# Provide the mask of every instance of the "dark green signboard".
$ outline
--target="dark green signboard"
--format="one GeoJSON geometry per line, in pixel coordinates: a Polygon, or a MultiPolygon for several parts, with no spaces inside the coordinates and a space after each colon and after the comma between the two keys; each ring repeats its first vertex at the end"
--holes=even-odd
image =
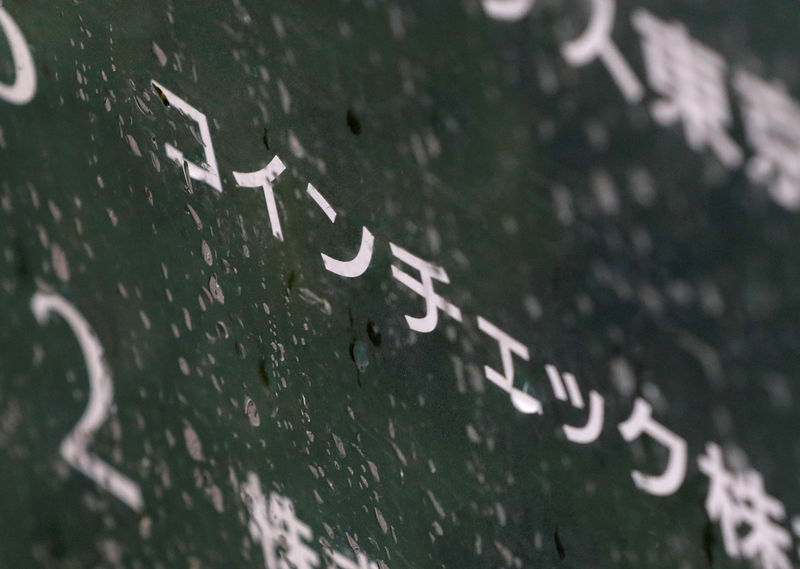
{"type": "Polygon", "coordinates": [[[798,564],[800,443],[797,414],[800,337],[800,6],[792,0],[728,3],[717,0],[527,0],[275,2],[257,1],[26,2],[6,0],[0,14],[0,567],[329,569],[745,567],[788,569],[798,564]]]}

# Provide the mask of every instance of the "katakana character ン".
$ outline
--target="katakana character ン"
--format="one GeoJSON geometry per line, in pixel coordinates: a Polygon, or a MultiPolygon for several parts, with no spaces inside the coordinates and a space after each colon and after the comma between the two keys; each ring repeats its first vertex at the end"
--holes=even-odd
{"type": "Polygon", "coordinates": [[[734,85],[741,99],[743,120],[748,141],[755,150],[755,155],[747,162],[747,176],[756,183],[765,184],[770,195],[779,205],[790,210],[800,210],[800,106],[788,94],[785,87],[777,83],[769,83],[744,70],[739,70],[734,79],[734,85]]]}
{"type": "Polygon", "coordinates": [[[319,565],[319,555],[308,546],[307,542],[314,537],[310,527],[296,517],[294,506],[291,500],[275,493],[270,493],[268,502],[262,491],[260,482],[256,473],[250,472],[242,488],[243,497],[250,515],[249,529],[253,539],[261,543],[266,569],[311,569],[319,565]]]}
{"type": "Polygon", "coordinates": [[[518,411],[527,414],[542,414],[542,407],[540,401],[520,389],[513,387],[515,373],[513,359],[513,355],[516,355],[525,361],[529,361],[530,357],[528,348],[524,345],[482,317],[478,316],[478,328],[499,343],[503,373],[500,373],[487,365],[483,367],[486,378],[509,394],[512,404],[518,411]]]}
{"type": "Polygon", "coordinates": [[[567,43],[562,46],[562,55],[569,64],[575,67],[584,66],[599,58],[609,72],[612,78],[622,92],[625,99],[630,103],[636,103],[641,101],[643,97],[643,86],[611,38],[615,18],[616,0],[591,0],[591,17],[588,27],[581,36],[567,43]]]}
{"type": "Polygon", "coordinates": [[[722,164],[731,169],[742,163],[742,151],[726,131],[732,121],[725,81],[726,66],[723,58],[706,46],[692,39],[682,24],[662,21],[644,9],[637,9],[632,16],[633,25],[642,37],[643,53],[649,84],[663,98],[655,102],[651,108],[653,116],[660,125],[667,126],[682,122],[685,137],[690,147],[697,151],[710,147],[722,164]]]}
{"type": "Polygon", "coordinates": [[[530,11],[535,3],[535,0],[481,0],[481,4],[486,15],[493,19],[503,21],[517,21],[523,19],[530,11]]]}
{"type": "MultiPolygon", "coordinates": [[[[589,417],[586,424],[582,427],[576,427],[568,425],[563,425],[563,430],[568,440],[578,444],[590,444],[597,440],[602,431],[604,420],[604,397],[592,389],[589,394],[589,417]]],[[[552,388],[557,399],[561,401],[568,401],[575,407],[579,409],[585,409],[585,403],[580,388],[574,375],[567,372],[561,374],[555,366],[548,364],[545,369],[552,388]]]]}
{"type": "Polygon", "coordinates": [[[267,207],[269,219],[273,234],[278,240],[283,241],[283,235],[274,194],[272,184],[277,178],[287,168],[278,156],[275,156],[265,167],[253,172],[232,172],[238,186],[248,188],[262,188],[267,207]]]}
{"type": "MultiPolygon", "coordinates": [[[[371,261],[374,250],[374,235],[364,226],[362,226],[362,235],[359,250],[353,259],[346,261],[341,261],[333,258],[323,253],[321,255],[325,267],[328,271],[344,277],[353,278],[361,276],[367,269],[371,261]]],[[[310,182],[307,186],[307,193],[323,211],[332,223],[334,223],[337,215],[335,211],[329,203],[310,182]]]]}
{"type": "Polygon", "coordinates": [[[390,242],[390,248],[393,255],[401,261],[420,272],[421,282],[403,271],[395,265],[391,266],[392,276],[411,290],[425,299],[426,305],[426,313],[424,317],[418,317],[405,316],[407,322],[410,329],[418,332],[425,333],[431,332],[436,328],[438,321],[438,314],[437,310],[441,310],[458,322],[462,322],[462,315],[460,309],[446,300],[434,291],[433,284],[435,280],[449,285],[450,280],[444,268],[432,264],[423,260],[400,247],[390,242]]]}
{"type": "Polygon", "coordinates": [[[631,416],[618,426],[624,440],[628,442],[639,438],[643,433],[648,435],[667,448],[669,453],[667,465],[661,475],[648,475],[636,470],[632,472],[632,478],[638,488],[652,495],[661,496],[667,496],[676,492],[680,487],[685,477],[687,465],[687,445],[685,440],[673,433],[657,422],[652,417],[652,408],[650,404],[641,398],[636,398],[631,416]]]}
{"type": "Polygon", "coordinates": [[[791,534],[778,523],[785,518],[785,509],[782,503],[766,493],[761,475],[752,469],[737,474],[726,469],[721,449],[716,443],[707,443],[706,453],[698,458],[699,469],[709,478],[709,490],[705,503],[706,510],[711,520],[719,522],[726,553],[733,558],[743,557],[756,562],[760,569],[791,569],[792,565],[786,552],[792,545],[791,534]]]}
{"type": "Polygon", "coordinates": [[[156,81],[152,80],[150,85],[164,104],[175,108],[184,115],[196,122],[199,128],[200,141],[204,149],[205,163],[199,165],[185,159],[183,152],[171,144],[165,143],[165,150],[168,158],[180,166],[190,178],[206,183],[219,192],[223,191],[219,172],[206,115],[156,81]]]}
{"type": "Polygon", "coordinates": [[[375,561],[370,561],[366,554],[360,551],[356,552],[356,561],[351,560],[349,557],[337,551],[330,550],[329,553],[331,561],[330,569],[378,569],[378,565],[375,561]]]}

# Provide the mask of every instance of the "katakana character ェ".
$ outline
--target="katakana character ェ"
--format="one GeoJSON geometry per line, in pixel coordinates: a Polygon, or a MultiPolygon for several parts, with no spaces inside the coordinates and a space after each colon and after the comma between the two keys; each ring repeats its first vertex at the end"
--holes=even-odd
{"type": "MultiPolygon", "coordinates": [[[[586,424],[582,427],[564,425],[563,430],[568,440],[580,444],[589,444],[597,440],[602,431],[604,420],[604,397],[592,389],[589,394],[589,417],[586,424]]],[[[576,379],[574,375],[566,372],[561,374],[555,366],[548,364],[545,369],[555,395],[560,401],[568,401],[575,407],[579,409],[585,409],[585,403],[576,379]]]]}
{"type": "Polygon", "coordinates": [[[378,569],[378,565],[375,561],[370,561],[366,554],[360,551],[356,552],[356,561],[351,560],[349,557],[337,551],[332,550],[328,552],[331,560],[330,569],[378,569]]]}
{"type": "Polygon", "coordinates": [[[249,529],[253,538],[261,543],[266,569],[311,569],[319,565],[319,555],[305,543],[312,539],[313,534],[309,526],[297,518],[292,500],[271,492],[268,503],[262,491],[258,476],[251,471],[242,487],[243,497],[250,515],[249,529]]]}
{"type": "Polygon", "coordinates": [[[274,193],[272,184],[277,178],[284,171],[286,167],[279,157],[275,156],[266,166],[256,171],[244,173],[242,172],[232,172],[238,186],[249,188],[262,188],[266,203],[272,232],[275,237],[283,242],[283,236],[274,193]]]}
{"type": "Polygon", "coordinates": [[[644,61],[647,69],[649,85],[664,98],[652,104],[652,114],[659,124],[669,126],[682,121],[685,136],[690,147],[696,151],[709,147],[726,167],[736,167],[742,163],[742,151],[726,132],[731,122],[731,114],[725,84],[725,62],[718,54],[706,46],[692,39],[683,24],[664,22],[644,9],[637,9],[632,16],[633,25],[642,37],[644,61]]]}
{"type": "Polygon", "coordinates": [[[716,443],[707,443],[706,453],[698,458],[699,469],[709,478],[709,490],[705,503],[706,510],[711,520],[719,522],[726,553],[733,558],[746,558],[757,562],[760,569],[791,569],[792,565],[786,553],[792,542],[790,533],[778,523],[785,518],[785,509],[782,503],[766,493],[761,475],[752,469],[737,474],[726,469],[721,449],[716,443]]]}
{"type": "Polygon", "coordinates": [[[504,21],[518,21],[525,17],[533,7],[535,0],[481,0],[481,4],[486,15],[492,19],[504,21]]]}
{"type": "MultiPolygon", "coordinates": [[[[367,270],[371,261],[374,250],[374,235],[364,226],[362,226],[362,235],[359,250],[353,259],[346,261],[341,261],[333,258],[323,253],[321,255],[325,267],[328,271],[344,277],[353,278],[360,276],[367,270]]],[[[337,215],[335,211],[326,199],[319,192],[310,182],[307,186],[307,193],[323,211],[332,223],[334,223],[337,215]]]]}
{"type": "Polygon", "coordinates": [[[542,414],[542,404],[535,398],[520,389],[514,387],[514,373],[513,354],[528,362],[530,357],[528,348],[483,318],[478,316],[478,325],[479,329],[497,341],[499,345],[503,370],[502,374],[487,365],[484,367],[485,377],[508,393],[512,403],[517,410],[526,414],[542,414]]]}
{"type": "Polygon", "coordinates": [[[660,496],[669,496],[679,489],[685,477],[687,465],[687,445],[685,440],[673,433],[652,419],[652,408],[650,404],[641,398],[636,398],[631,416],[618,426],[619,430],[625,441],[629,442],[640,437],[644,432],[668,449],[669,455],[667,465],[661,475],[648,475],[636,470],[632,472],[632,477],[637,487],[650,494],[660,496]]]}
{"type": "Polygon", "coordinates": [[[643,86],[612,40],[611,35],[614,24],[616,5],[615,0],[591,0],[591,17],[588,27],[580,37],[567,43],[562,46],[562,55],[570,65],[577,67],[586,65],[599,58],[606,67],[625,98],[630,103],[636,103],[642,100],[643,94],[643,86]]]}
{"type": "Polygon", "coordinates": [[[184,115],[195,121],[199,128],[200,140],[204,150],[205,164],[199,165],[185,159],[183,152],[171,144],[165,143],[165,149],[168,158],[178,164],[190,178],[207,183],[218,192],[223,192],[220,176],[207,120],[204,114],[156,81],[152,80],[151,86],[164,104],[175,108],[184,115]]]}
{"type": "Polygon", "coordinates": [[[795,210],[800,209],[800,107],[788,94],[785,87],[777,83],[769,83],[744,70],[739,70],[734,79],[734,85],[741,99],[743,120],[748,141],[753,146],[756,154],[748,161],[747,172],[750,179],[757,183],[766,184],[768,192],[777,203],[786,209],[795,210]]]}
{"type": "Polygon", "coordinates": [[[426,312],[424,317],[417,318],[406,315],[405,317],[410,329],[419,332],[426,333],[434,330],[438,322],[438,314],[437,310],[441,310],[460,323],[462,319],[461,310],[436,293],[433,288],[433,280],[449,284],[449,278],[444,268],[432,264],[423,260],[400,247],[390,242],[390,248],[393,255],[401,261],[419,271],[421,278],[420,282],[394,265],[391,266],[392,276],[411,290],[425,299],[426,305],[426,312]]]}

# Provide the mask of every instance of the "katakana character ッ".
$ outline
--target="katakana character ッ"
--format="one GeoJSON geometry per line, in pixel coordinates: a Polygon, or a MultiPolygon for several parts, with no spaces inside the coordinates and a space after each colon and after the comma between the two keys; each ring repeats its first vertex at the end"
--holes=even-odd
{"type": "Polygon", "coordinates": [[[584,66],[599,58],[606,67],[625,98],[630,103],[636,103],[642,100],[643,94],[643,86],[612,40],[611,35],[613,29],[616,7],[616,0],[591,0],[591,18],[587,28],[580,37],[566,43],[562,47],[562,55],[569,64],[576,67],[584,66]]]}
{"type": "Polygon", "coordinates": [[[481,4],[486,15],[492,19],[504,21],[518,21],[525,17],[533,7],[535,0],[481,0],[481,4]]]}
{"type": "MultiPolygon", "coordinates": [[[[580,444],[589,444],[597,440],[602,431],[604,420],[604,397],[592,389],[589,394],[589,417],[584,427],[576,427],[568,425],[563,425],[563,430],[568,440],[580,444]]],[[[579,409],[585,409],[585,403],[580,388],[574,375],[567,372],[562,374],[555,366],[548,364],[545,369],[552,388],[557,399],[561,401],[569,401],[573,406],[579,409]]]]}
{"type": "Polygon", "coordinates": [[[744,70],[739,70],[734,79],[734,85],[741,99],[743,120],[748,141],[755,150],[755,155],[748,161],[747,172],[750,179],[757,183],[766,184],[768,192],[777,203],[786,209],[795,210],[800,209],[800,105],[790,97],[784,86],[778,83],[769,83],[744,70]]]}
{"type": "Polygon", "coordinates": [[[10,48],[13,67],[15,74],[14,82],[10,84],[0,82],[0,99],[15,105],[24,105],[32,100],[36,92],[37,86],[36,69],[30,48],[21,30],[13,18],[0,3],[0,28],[8,42],[10,48]]]}
{"type": "Polygon", "coordinates": [[[667,496],[676,492],[680,487],[685,477],[687,465],[687,445],[685,440],[667,429],[652,418],[652,406],[643,399],[637,397],[631,416],[618,426],[619,430],[625,441],[629,442],[640,437],[644,432],[668,449],[669,454],[667,465],[662,474],[658,475],[648,475],[636,470],[632,472],[632,477],[637,487],[650,494],[660,496],[667,496]]]}
{"type": "Polygon", "coordinates": [[[426,305],[426,312],[424,317],[417,318],[406,315],[405,317],[410,329],[419,332],[426,333],[434,330],[438,322],[438,310],[440,309],[458,322],[462,322],[462,315],[460,309],[446,300],[434,291],[433,284],[435,280],[449,285],[450,280],[444,268],[437,266],[425,261],[402,248],[390,242],[390,248],[393,255],[401,261],[419,271],[421,278],[420,282],[394,265],[391,266],[392,276],[411,290],[425,299],[426,305]]]}
{"type": "Polygon", "coordinates": [[[262,188],[266,203],[271,227],[273,235],[282,242],[283,236],[274,193],[272,184],[277,178],[284,171],[286,167],[279,157],[275,156],[266,166],[256,171],[244,173],[242,172],[232,172],[238,186],[249,188],[262,188]]]}
{"type": "Polygon", "coordinates": [[[165,143],[166,156],[182,168],[189,178],[207,183],[218,192],[223,192],[219,171],[207,120],[205,115],[187,102],[154,80],[151,80],[151,86],[163,103],[167,106],[172,106],[184,115],[195,121],[199,127],[200,141],[204,149],[205,163],[201,165],[196,164],[186,159],[182,151],[169,143],[165,143]]]}
{"type": "Polygon", "coordinates": [[[508,393],[512,403],[517,410],[526,414],[542,414],[542,408],[540,401],[522,390],[514,387],[514,378],[515,374],[513,360],[514,353],[525,361],[530,361],[529,349],[493,324],[478,315],[478,325],[479,329],[497,341],[499,345],[503,370],[503,374],[488,366],[484,366],[485,377],[508,393]]]}
{"type": "Polygon", "coordinates": [[[782,503],[766,493],[761,475],[753,469],[737,474],[726,469],[721,449],[716,443],[707,443],[706,453],[698,458],[699,469],[709,478],[710,483],[705,508],[711,520],[719,522],[726,553],[733,558],[746,558],[757,562],[760,569],[791,569],[792,565],[786,553],[792,543],[790,532],[777,523],[785,518],[785,509],[782,503]]]}
{"type": "Polygon", "coordinates": [[[309,526],[297,518],[292,500],[271,492],[268,503],[262,491],[258,476],[251,471],[242,487],[243,497],[250,515],[249,529],[253,538],[261,543],[266,569],[311,569],[319,565],[319,555],[305,543],[312,539],[313,534],[309,526]]]}
{"type": "MultiPolygon", "coordinates": [[[[333,258],[323,253],[321,255],[325,267],[328,271],[344,277],[353,278],[360,276],[367,270],[371,261],[374,249],[374,235],[364,226],[362,226],[362,235],[359,250],[353,259],[346,261],[341,261],[333,258]]],[[[323,211],[332,223],[334,223],[337,215],[335,211],[329,203],[310,182],[307,186],[307,193],[323,211]]]]}
{"type": "Polygon", "coordinates": [[[726,90],[725,77],[726,66],[722,57],[706,46],[692,39],[682,24],[662,21],[644,9],[637,9],[632,16],[633,25],[642,37],[644,61],[647,69],[649,85],[664,98],[655,102],[651,108],[653,116],[660,125],[668,126],[682,121],[685,136],[690,147],[696,151],[709,147],[726,167],[736,167],[742,163],[742,151],[726,131],[731,122],[731,113],[726,90]]]}
{"type": "Polygon", "coordinates": [[[378,565],[375,561],[370,561],[366,554],[360,551],[356,551],[356,561],[351,560],[349,557],[337,551],[331,550],[328,553],[331,560],[330,569],[378,569],[378,565]]]}

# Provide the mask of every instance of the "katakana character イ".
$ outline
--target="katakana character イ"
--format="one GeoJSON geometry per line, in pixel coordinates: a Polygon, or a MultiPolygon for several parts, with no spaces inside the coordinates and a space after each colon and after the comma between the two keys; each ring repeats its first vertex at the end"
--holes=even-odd
{"type": "Polygon", "coordinates": [[[632,477],[637,487],[650,494],[660,496],[669,496],[679,489],[685,477],[687,465],[687,445],[685,440],[667,429],[652,418],[652,408],[650,404],[641,398],[636,398],[631,416],[627,420],[620,424],[618,428],[625,441],[629,442],[639,438],[643,433],[648,435],[667,448],[669,455],[666,467],[661,475],[648,475],[636,470],[632,472],[632,477]]]}
{"type": "Polygon", "coordinates": [[[726,469],[721,449],[716,443],[707,443],[706,453],[698,458],[699,469],[709,478],[710,486],[704,506],[711,520],[719,522],[726,553],[733,558],[746,558],[757,562],[760,569],[791,569],[792,565],[786,553],[792,542],[790,533],[777,523],[785,518],[785,509],[782,503],[766,493],[761,475],[753,469],[737,474],[726,469]]]}
{"type": "Polygon", "coordinates": [[[726,132],[731,122],[731,114],[726,90],[725,77],[726,64],[720,56],[706,46],[692,39],[683,24],[664,22],[644,9],[637,9],[632,16],[633,25],[642,37],[644,60],[647,70],[649,84],[663,98],[652,105],[652,114],[659,124],[669,126],[682,121],[685,136],[690,147],[696,151],[709,147],[726,167],[736,167],[742,163],[742,151],[726,132]]]}
{"type": "Polygon", "coordinates": [[[262,491],[258,476],[251,471],[241,489],[250,516],[249,529],[253,539],[261,543],[266,569],[311,569],[319,565],[319,555],[306,544],[313,536],[310,527],[297,518],[292,500],[271,492],[268,503],[262,491]]]}
{"type": "Polygon", "coordinates": [[[248,188],[262,188],[267,207],[269,219],[273,234],[278,240],[283,241],[283,236],[274,193],[272,184],[277,178],[284,171],[286,167],[279,157],[275,156],[266,166],[256,171],[250,172],[232,172],[238,186],[248,188]]]}
{"type": "Polygon", "coordinates": [[[514,387],[514,372],[513,355],[516,355],[525,361],[529,361],[529,349],[485,319],[478,316],[478,325],[479,329],[497,341],[499,345],[503,370],[502,374],[487,365],[484,369],[486,378],[508,393],[512,403],[517,410],[526,414],[542,414],[542,404],[535,398],[520,389],[514,387]]]}
{"type": "MultiPolygon", "coordinates": [[[[321,255],[325,267],[328,271],[344,277],[353,278],[361,276],[367,269],[371,261],[374,250],[374,235],[364,226],[362,226],[362,235],[358,253],[350,261],[341,261],[333,258],[323,253],[321,255]]],[[[319,192],[310,182],[307,186],[307,193],[323,211],[332,223],[334,223],[337,215],[335,211],[326,199],[319,192]]]]}
{"type": "Polygon", "coordinates": [[[481,0],[481,4],[486,15],[492,19],[504,21],[517,21],[522,19],[529,13],[536,0],[481,0]]]}
{"type": "Polygon", "coordinates": [[[787,209],[796,210],[800,209],[800,107],[788,94],[784,86],[776,83],[768,83],[752,74],[739,69],[734,79],[734,85],[741,99],[743,120],[748,141],[757,153],[748,161],[747,172],[750,179],[757,183],[766,184],[768,192],[777,203],[787,209]]]}
{"type": "Polygon", "coordinates": [[[168,158],[178,164],[190,178],[207,183],[218,192],[222,192],[221,180],[206,116],[194,107],[159,83],[153,80],[151,84],[152,88],[166,106],[172,106],[184,115],[195,121],[199,127],[200,141],[204,149],[205,164],[199,165],[185,159],[183,152],[171,144],[165,143],[165,149],[168,158]]]}
{"type": "Polygon", "coordinates": [[[562,55],[570,65],[577,67],[586,65],[599,58],[606,67],[625,98],[630,103],[635,103],[641,101],[643,94],[643,88],[639,80],[612,40],[611,35],[614,24],[616,5],[615,0],[591,0],[591,17],[588,27],[580,37],[567,43],[562,46],[562,55]]]}
{"type": "MultiPolygon", "coordinates": [[[[569,441],[580,444],[589,444],[597,440],[602,431],[604,420],[604,397],[592,389],[589,394],[589,417],[584,427],[576,427],[564,424],[563,431],[569,441]]],[[[555,366],[548,364],[545,369],[555,395],[560,401],[568,401],[575,407],[579,409],[585,409],[585,403],[580,388],[574,375],[570,373],[560,373],[555,366]]]]}
{"type": "Polygon", "coordinates": [[[420,272],[421,282],[403,271],[395,265],[391,266],[392,276],[411,290],[425,299],[426,307],[425,317],[413,317],[406,315],[405,317],[410,329],[419,332],[426,333],[434,330],[438,322],[438,310],[441,310],[460,323],[462,319],[461,310],[446,300],[434,291],[433,284],[435,280],[449,285],[449,278],[444,268],[432,264],[414,255],[402,248],[390,242],[390,248],[393,255],[401,261],[420,272]]]}

